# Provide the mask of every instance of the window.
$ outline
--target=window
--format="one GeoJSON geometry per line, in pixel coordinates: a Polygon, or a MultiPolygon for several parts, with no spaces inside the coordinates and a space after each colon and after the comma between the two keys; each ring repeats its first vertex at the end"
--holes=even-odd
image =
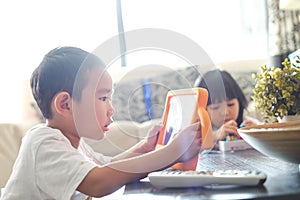
{"type": "MultiPolygon", "coordinates": [[[[49,50],[59,46],[77,46],[92,52],[98,46],[112,37],[117,35],[118,31],[116,7],[116,1],[108,0],[50,0],[46,1],[32,0],[12,0],[10,1],[1,1],[0,6],[1,29],[0,44],[1,61],[0,74],[0,88],[2,92],[0,122],[21,121],[22,117],[23,81],[29,78],[34,68],[38,65],[42,58],[49,50]]],[[[265,23],[265,1],[257,0],[208,0],[121,0],[124,28],[124,32],[144,28],[157,28],[168,29],[184,35],[199,44],[208,54],[214,62],[255,58],[265,58],[267,49],[265,23]]],[[[127,68],[154,63],[172,67],[184,66],[189,64],[177,56],[168,52],[147,49],[135,51],[126,56],[127,60],[127,68]]],[[[118,60],[112,66],[112,71],[123,71],[118,60]]]]}
{"type": "MultiPolygon", "coordinates": [[[[137,29],[148,28],[155,28],[168,29],[184,35],[194,41],[205,50],[214,62],[218,62],[243,59],[260,58],[266,58],[267,54],[266,15],[265,1],[257,0],[252,1],[244,0],[232,0],[228,1],[220,0],[176,0],[178,1],[170,0],[153,0],[149,1],[133,0],[128,1],[122,1],[122,7],[124,28],[125,32],[137,29]]],[[[153,59],[149,51],[145,52],[145,57],[141,56],[141,50],[136,52],[138,56],[129,55],[128,66],[136,65],[141,58],[146,59],[147,56],[153,59]]],[[[178,65],[176,58],[173,63],[170,59],[170,65],[178,65]]],[[[165,59],[165,55],[160,57],[165,59]]]]}

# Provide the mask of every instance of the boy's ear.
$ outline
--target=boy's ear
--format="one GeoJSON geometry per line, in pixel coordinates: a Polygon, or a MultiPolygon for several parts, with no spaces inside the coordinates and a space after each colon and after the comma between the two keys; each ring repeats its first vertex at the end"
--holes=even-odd
{"type": "Polygon", "coordinates": [[[72,105],[72,99],[69,93],[64,91],[56,94],[54,98],[54,107],[57,113],[64,115],[72,113],[72,109],[71,111],[72,105]]]}

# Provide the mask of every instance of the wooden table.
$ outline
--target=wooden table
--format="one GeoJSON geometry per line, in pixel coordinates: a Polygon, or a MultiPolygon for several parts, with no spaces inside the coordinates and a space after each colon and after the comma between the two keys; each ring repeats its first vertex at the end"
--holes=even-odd
{"type": "Polygon", "coordinates": [[[206,187],[167,189],[160,189],[153,187],[148,181],[140,181],[128,184],[115,193],[103,199],[139,199],[143,200],[164,199],[184,200],[203,199],[207,200],[212,199],[275,199],[300,200],[300,181],[299,166],[298,164],[288,163],[272,158],[263,155],[255,150],[250,150],[246,150],[222,153],[223,152],[214,151],[200,156],[197,168],[199,170],[212,169],[244,169],[259,170],[267,174],[267,179],[263,186],[247,187],[206,187]]]}

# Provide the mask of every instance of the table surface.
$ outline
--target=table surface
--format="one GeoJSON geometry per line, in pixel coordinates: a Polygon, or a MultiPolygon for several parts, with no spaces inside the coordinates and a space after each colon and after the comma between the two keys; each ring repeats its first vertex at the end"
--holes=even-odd
{"type": "Polygon", "coordinates": [[[186,199],[190,200],[197,199],[266,199],[287,199],[291,200],[295,199],[300,200],[300,182],[299,165],[297,164],[289,163],[265,156],[255,150],[251,149],[231,152],[225,152],[214,151],[200,155],[197,170],[220,169],[220,170],[233,169],[242,169],[259,170],[267,174],[267,180],[262,186],[242,187],[206,187],[184,188],[169,188],[161,189],[153,187],[148,181],[139,181],[128,184],[111,195],[110,195],[103,199],[141,199],[145,200],[150,199],[179,199],[181,200],[186,199]]]}

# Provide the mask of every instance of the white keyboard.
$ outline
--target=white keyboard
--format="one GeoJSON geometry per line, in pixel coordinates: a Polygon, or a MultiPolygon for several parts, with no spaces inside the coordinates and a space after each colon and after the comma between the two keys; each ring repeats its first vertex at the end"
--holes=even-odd
{"type": "Polygon", "coordinates": [[[213,185],[226,185],[247,186],[251,186],[262,185],[266,181],[267,175],[261,172],[254,170],[231,170],[199,171],[190,171],[168,170],[153,172],[148,175],[151,184],[155,186],[162,187],[195,187],[213,185]]]}

